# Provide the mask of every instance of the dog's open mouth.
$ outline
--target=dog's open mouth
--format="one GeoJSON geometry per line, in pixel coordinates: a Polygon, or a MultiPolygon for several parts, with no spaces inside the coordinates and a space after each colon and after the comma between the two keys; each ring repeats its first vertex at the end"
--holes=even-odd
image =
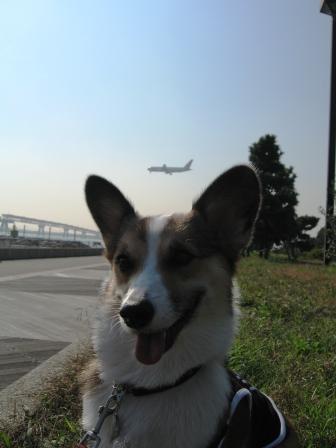
{"type": "Polygon", "coordinates": [[[192,306],[185,311],[182,315],[173,325],[168,328],[155,333],[138,333],[136,342],[135,355],[138,361],[146,365],[156,364],[160,360],[164,353],[168,351],[173,346],[180,331],[185,327],[192,317],[203,295],[204,291],[196,293],[192,305],[192,306]]]}

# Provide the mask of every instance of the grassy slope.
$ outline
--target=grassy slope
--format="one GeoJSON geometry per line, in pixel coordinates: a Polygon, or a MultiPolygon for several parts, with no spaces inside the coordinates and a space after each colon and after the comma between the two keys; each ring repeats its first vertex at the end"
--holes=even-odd
{"type": "Polygon", "coordinates": [[[293,422],[301,436],[305,448],[334,448],[336,444],[336,269],[331,267],[268,262],[253,257],[242,260],[239,275],[239,279],[242,292],[242,317],[240,331],[231,355],[231,366],[244,375],[255,385],[271,395],[293,422]]]}
{"type": "MultiPolygon", "coordinates": [[[[239,334],[231,354],[231,367],[244,376],[253,384],[272,396],[286,414],[290,417],[301,436],[304,448],[336,448],[336,268],[262,261],[255,257],[250,257],[242,260],[239,272],[239,279],[242,292],[242,316],[239,334]]],[[[61,379],[50,388],[48,393],[43,397],[41,410],[34,416],[28,417],[25,425],[15,434],[10,434],[11,441],[6,442],[0,438],[0,446],[27,448],[71,447],[78,438],[80,405],[76,380],[77,373],[83,363],[83,359],[79,358],[70,366],[66,377],[61,379]]]]}
{"type": "Polygon", "coordinates": [[[88,356],[83,354],[69,362],[65,375],[57,378],[52,384],[47,385],[46,391],[41,397],[41,406],[34,415],[27,415],[25,421],[22,426],[13,430],[3,427],[0,421],[0,448],[70,448],[74,447],[81,433],[81,429],[79,424],[81,409],[81,401],[79,392],[78,377],[83,368],[88,356]]]}

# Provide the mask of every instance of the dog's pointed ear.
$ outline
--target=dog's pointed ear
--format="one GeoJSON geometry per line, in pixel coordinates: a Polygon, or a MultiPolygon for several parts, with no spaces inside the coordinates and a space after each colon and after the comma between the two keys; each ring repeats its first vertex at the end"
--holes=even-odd
{"type": "Polygon", "coordinates": [[[129,202],[119,190],[119,189],[105,179],[95,175],[88,176],[85,186],[85,192],[87,204],[92,215],[96,223],[102,234],[109,255],[113,255],[115,249],[119,238],[121,230],[125,224],[136,216],[135,210],[129,202]]]}
{"type": "Polygon", "coordinates": [[[221,250],[234,261],[237,259],[242,249],[248,245],[251,239],[255,222],[257,218],[261,202],[261,186],[258,175],[252,167],[244,165],[240,165],[232,168],[221,175],[211,184],[193,205],[193,210],[199,213],[205,223],[209,228],[211,235],[215,235],[215,240],[221,250]]]}

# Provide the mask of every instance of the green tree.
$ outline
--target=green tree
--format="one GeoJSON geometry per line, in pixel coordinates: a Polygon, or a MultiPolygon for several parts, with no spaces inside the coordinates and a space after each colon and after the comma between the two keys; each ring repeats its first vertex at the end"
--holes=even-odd
{"type": "Polygon", "coordinates": [[[295,182],[296,176],[292,167],[286,167],[281,161],[281,157],[283,153],[277,143],[275,135],[268,134],[258,139],[260,140],[249,147],[250,151],[249,160],[257,169],[261,178],[263,195],[263,203],[259,218],[256,227],[254,241],[254,247],[260,251],[260,254],[267,258],[271,249],[274,244],[288,244],[297,237],[297,227],[295,209],[298,202],[295,187],[295,182]]]}
{"type": "Polygon", "coordinates": [[[315,239],[310,236],[308,232],[315,228],[319,221],[319,217],[304,215],[296,218],[296,235],[294,239],[288,242],[285,246],[287,250],[288,257],[290,260],[294,260],[298,257],[299,253],[310,251],[314,247],[315,243],[315,239]]]}

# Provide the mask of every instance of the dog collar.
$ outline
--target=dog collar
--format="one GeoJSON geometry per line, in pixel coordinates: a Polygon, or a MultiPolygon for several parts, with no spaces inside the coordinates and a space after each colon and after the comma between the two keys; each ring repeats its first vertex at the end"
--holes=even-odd
{"type": "Polygon", "coordinates": [[[151,388],[133,387],[126,388],[130,391],[129,392],[135,396],[144,396],[153,394],[163,392],[178,386],[184,383],[191,378],[199,371],[202,366],[197,366],[191,369],[190,369],[186,372],[175,382],[169,385],[160,386],[155,388],[151,388]]]}

